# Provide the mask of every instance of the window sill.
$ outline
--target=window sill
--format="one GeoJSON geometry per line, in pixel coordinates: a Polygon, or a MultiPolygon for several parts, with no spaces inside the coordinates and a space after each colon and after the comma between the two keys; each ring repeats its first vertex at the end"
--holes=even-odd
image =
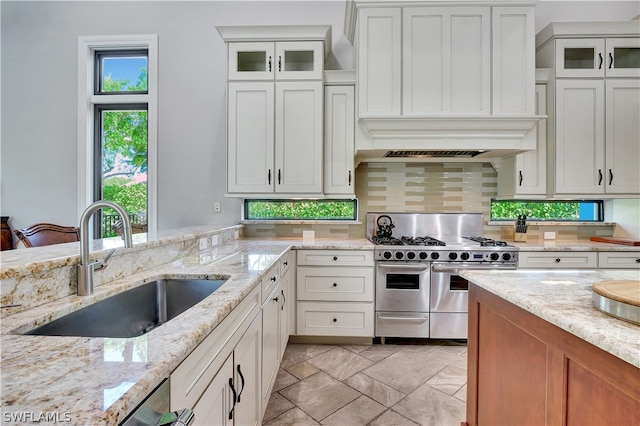
{"type": "MultiPolygon", "coordinates": [[[[609,226],[613,227],[617,224],[613,222],[603,222],[581,221],[526,221],[527,225],[544,226],[577,226],[575,225],[584,226],[609,226]]],[[[488,221],[486,225],[493,226],[514,226],[516,221],[510,220],[505,221],[488,221]]]]}
{"type": "Polygon", "coordinates": [[[262,225],[266,224],[281,225],[309,224],[314,225],[318,224],[325,225],[332,225],[336,224],[341,225],[358,225],[363,223],[358,220],[302,220],[298,219],[296,220],[242,220],[238,223],[246,225],[262,225]]]}

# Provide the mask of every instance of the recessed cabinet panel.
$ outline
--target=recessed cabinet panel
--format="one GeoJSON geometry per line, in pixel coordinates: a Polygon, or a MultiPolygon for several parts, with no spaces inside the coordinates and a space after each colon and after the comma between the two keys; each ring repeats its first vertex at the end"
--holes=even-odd
{"type": "Polygon", "coordinates": [[[562,193],[595,194],[603,192],[605,183],[604,156],[604,142],[605,138],[604,123],[604,80],[556,80],[556,162],[555,166],[556,182],[556,193],[562,193]]]}
{"type": "Polygon", "coordinates": [[[640,79],[607,79],[606,84],[606,156],[606,193],[630,193],[636,194],[640,193],[640,168],[639,164],[640,154],[640,92],[640,79]]]}
{"type": "Polygon", "coordinates": [[[322,183],[323,145],[322,141],[323,127],[323,88],[321,82],[310,82],[306,83],[296,82],[277,82],[276,87],[276,110],[280,112],[276,117],[275,130],[277,144],[275,148],[275,170],[276,192],[285,193],[322,193],[322,183]]]}
{"type": "Polygon", "coordinates": [[[273,157],[274,153],[274,88],[273,83],[244,82],[228,83],[228,121],[227,130],[228,146],[227,151],[228,171],[228,193],[272,192],[274,183],[273,157]]]}
{"type": "Polygon", "coordinates": [[[359,113],[360,117],[390,116],[399,116],[401,103],[401,8],[385,8],[383,9],[360,9],[358,17],[358,61],[359,113]]]}
{"type": "MultiPolygon", "coordinates": [[[[547,119],[543,119],[536,124],[536,150],[525,152],[516,156],[516,188],[515,193],[519,195],[529,194],[536,195],[541,195],[546,193],[546,172],[547,150],[547,119]]],[[[536,113],[539,115],[546,115],[546,84],[536,85],[535,91],[536,99],[536,113]]]]}
{"type": "Polygon", "coordinates": [[[355,152],[354,129],[355,125],[354,110],[354,86],[325,86],[324,91],[325,102],[324,129],[325,150],[324,165],[324,194],[348,195],[355,196],[355,179],[354,156],[355,152]]]}

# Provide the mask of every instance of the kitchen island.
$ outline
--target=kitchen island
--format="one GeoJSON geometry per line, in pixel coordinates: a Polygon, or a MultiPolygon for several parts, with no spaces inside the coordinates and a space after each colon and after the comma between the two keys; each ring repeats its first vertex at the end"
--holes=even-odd
{"type": "Polygon", "coordinates": [[[617,319],[599,311],[593,306],[591,287],[594,283],[605,280],[636,280],[640,282],[640,271],[578,271],[574,270],[540,271],[465,271],[460,274],[472,283],[469,287],[469,359],[466,421],[468,425],[485,424],[640,424],[640,326],[617,319]]]}

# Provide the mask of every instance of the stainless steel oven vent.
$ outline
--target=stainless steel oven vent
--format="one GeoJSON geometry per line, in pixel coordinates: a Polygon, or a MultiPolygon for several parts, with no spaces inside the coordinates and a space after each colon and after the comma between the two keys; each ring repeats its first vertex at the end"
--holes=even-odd
{"type": "Polygon", "coordinates": [[[435,158],[433,157],[442,158],[472,158],[480,154],[487,152],[486,150],[396,150],[392,151],[389,151],[383,156],[389,158],[418,158],[422,157],[427,158],[435,158]]]}

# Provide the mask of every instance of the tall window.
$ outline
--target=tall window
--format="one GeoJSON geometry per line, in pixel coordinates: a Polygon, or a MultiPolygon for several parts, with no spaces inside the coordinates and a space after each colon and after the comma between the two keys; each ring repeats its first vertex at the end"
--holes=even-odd
{"type": "MultiPolygon", "coordinates": [[[[81,37],[79,42],[80,64],[87,66],[86,81],[80,74],[79,107],[79,116],[85,132],[79,136],[80,213],[93,201],[102,200],[114,201],[125,209],[132,223],[148,224],[149,236],[155,238],[156,224],[156,203],[157,113],[156,96],[157,66],[157,36],[107,36],[103,37],[81,37]]],[[[118,212],[106,209],[93,217],[93,238],[114,236],[113,224],[120,219],[118,212]]]]}

